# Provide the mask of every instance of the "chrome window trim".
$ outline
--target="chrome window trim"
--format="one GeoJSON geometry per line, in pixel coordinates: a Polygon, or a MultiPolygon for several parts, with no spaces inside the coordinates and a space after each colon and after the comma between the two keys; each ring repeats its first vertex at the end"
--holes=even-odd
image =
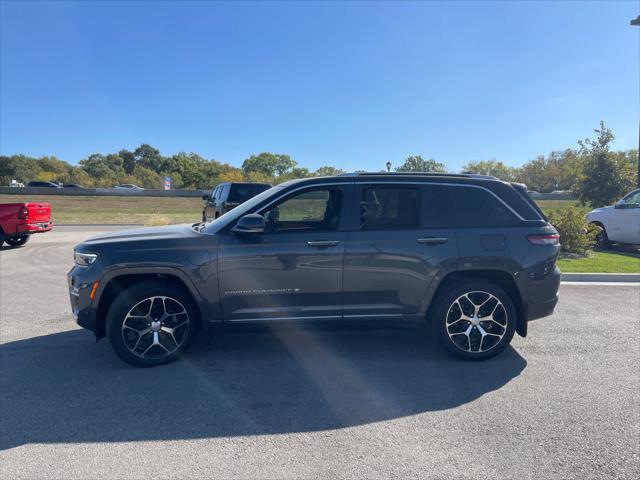
{"type": "MultiPolygon", "coordinates": [[[[284,192],[260,208],[254,211],[254,213],[264,211],[275,203],[285,197],[302,190],[314,188],[320,188],[324,187],[329,188],[333,186],[358,185],[366,185],[370,184],[375,185],[424,185],[447,186],[470,188],[474,188],[486,191],[495,198],[505,207],[521,221],[528,221],[502,199],[488,188],[478,185],[443,182],[409,181],[387,180],[378,180],[376,181],[360,181],[338,182],[323,182],[307,184],[284,192]]],[[[226,228],[239,219],[235,218],[224,225],[221,230],[226,228]]]]}
{"type": "Polygon", "coordinates": [[[444,182],[430,182],[406,181],[402,182],[396,181],[368,181],[364,182],[354,182],[357,184],[409,184],[426,185],[449,186],[469,188],[475,188],[483,190],[487,192],[493,196],[519,219],[522,221],[527,221],[523,217],[510,206],[502,199],[488,188],[479,185],[469,184],[464,184],[444,182]]]}
{"type": "Polygon", "coordinates": [[[281,195],[264,206],[255,211],[255,213],[259,213],[264,211],[269,207],[281,199],[290,195],[291,194],[301,190],[312,188],[326,187],[328,188],[335,185],[351,185],[355,182],[333,182],[329,183],[323,183],[306,185],[295,189],[286,191],[281,195]]]}

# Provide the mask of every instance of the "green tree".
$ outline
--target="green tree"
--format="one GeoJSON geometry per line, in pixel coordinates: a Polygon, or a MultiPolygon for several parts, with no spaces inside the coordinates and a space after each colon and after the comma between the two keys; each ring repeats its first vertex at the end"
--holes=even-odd
{"type": "Polygon", "coordinates": [[[122,148],[117,154],[123,159],[123,168],[127,174],[132,174],[135,168],[136,163],[136,159],[134,153],[122,148]]]}
{"type": "Polygon", "coordinates": [[[529,189],[541,192],[549,192],[555,189],[555,183],[550,176],[548,171],[545,157],[541,155],[527,162],[520,168],[517,177],[517,181],[526,184],[529,189]]]}
{"type": "Polygon", "coordinates": [[[67,162],[58,159],[54,156],[44,156],[37,159],[36,162],[42,171],[48,172],[54,175],[54,177],[63,176],[68,173],[72,167],[67,162]]]}
{"type": "Polygon", "coordinates": [[[268,152],[263,152],[257,155],[252,155],[243,162],[242,168],[246,175],[247,174],[253,172],[260,172],[269,177],[274,177],[284,175],[291,172],[296,166],[297,162],[290,158],[290,156],[285,154],[275,154],[268,152]]]}
{"type": "Polygon", "coordinates": [[[140,165],[137,165],[134,170],[133,175],[135,178],[135,183],[144,188],[151,189],[159,189],[163,188],[162,178],[159,174],[148,168],[144,167],[140,165]]]}
{"type": "Polygon", "coordinates": [[[3,185],[9,185],[12,179],[14,180],[25,183],[35,179],[40,172],[41,168],[35,159],[24,155],[13,155],[11,156],[0,156],[0,183],[3,185]]]}
{"type": "Polygon", "coordinates": [[[97,180],[109,177],[114,177],[113,172],[105,156],[101,154],[97,153],[79,161],[79,165],[89,176],[97,180]]]}
{"type": "Polygon", "coordinates": [[[527,162],[519,169],[514,169],[514,179],[519,182],[526,184],[529,189],[541,192],[549,192],[555,190],[572,190],[577,180],[579,167],[581,161],[577,151],[572,149],[567,149],[563,151],[555,151],[546,156],[539,156],[534,159],[527,162]]]}
{"type": "Polygon", "coordinates": [[[159,172],[163,170],[163,158],[160,154],[159,150],[147,144],[141,144],[133,153],[135,160],[137,166],[141,166],[152,170],[156,172],[159,172]]]}
{"type": "MultiPolygon", "coordinates": [[[[209,188],[210,184],[208,177],[210,172],[207,168],[209,162],[198,154],[194,153],[180,152],[165,159],[163,163],[164,174],[173,178],[174,176],[179,175],[183,183],[184,187],[197,189],[202,188],[209,188]]],[[[216,167],[215,171],[217,175],[221,169],[216,167]]],[[[211,161],[216,164],[218,162],[211,161]]]]}
{"type": "Polygon", "coordinates": [[[79,184],[85,187],[91,187],[95,186],[95,180],[90,177],[82,168],[78,167],[71,167],[68,173],[59,178],[60,182],[67,183],[79,184]]]}
{"type": "Polygon", "coordinates": [[[470,172],[485,175],[489,175],[505,181],[514,181],[516,174],[515,169],[512,168],[499,161],[493,160],[482,160],[480,161],[473,161],[468,163],[463,166],[463,172],[470,172]]]}
{"type": "Polygon", "coordinates": [[[631,166],[623,154],[617,154],[610,151],[610,144],[615,138],[611,130],[606,127],[601,120],[599,129],[594,130],[597,136],[595,140],[588,139],[578,142],[580,146],[580,155],[582,159],[579,176],[574,191],[582,203],[590,203],[594,207],[598,207],[611,204],[633,188],[634,184],[633,172],[631,166]]]}
{"type": "Polygon", "coordinates": [[[445,165],[433,159],[424,159],[419,155],[415,156],[409,156],[402,165],[396,168],[396,172],[426,172],[445,173],[447,170],[445,165]]]}
{"type": "Polygon", "coordinates": [[[335,176],[340,174],[347,173],[343,170],[332,166],[323,166],[319,168],[313,173],[313,176],[335,176]]]}
{"type": "Polygon", "coordinates": [[[249,182],[258,183],[269,183],[273,184],[274,182],[273,177],[268,176],[261,172],[249,172],[245,174],[245,181],[249,182]]]}

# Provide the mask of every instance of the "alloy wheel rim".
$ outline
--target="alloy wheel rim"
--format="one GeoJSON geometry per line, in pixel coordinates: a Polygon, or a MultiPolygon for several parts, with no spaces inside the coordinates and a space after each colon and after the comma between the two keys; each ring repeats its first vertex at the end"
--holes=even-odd
{"type": "Polygon", "coordinates": [[[176,299],[166,296],[152,296],[140,301],[129,310],[122,324],[122,338],[127,349],[137,357],[148,359],[157,359],[165,357],[174,353],[184,344],[189,334],[189,316],[184,306],[176,299]]]}
{"type": "Polygon", "coordinates": [[[502,340],[506,333],[509,319],[505,307],[495,295],[484,291],[470,291],[456,298],[449,307],[446,317],[446,329],[450,340],[457,348],[470,353],[483,353],[496,347],[502,340]]]}

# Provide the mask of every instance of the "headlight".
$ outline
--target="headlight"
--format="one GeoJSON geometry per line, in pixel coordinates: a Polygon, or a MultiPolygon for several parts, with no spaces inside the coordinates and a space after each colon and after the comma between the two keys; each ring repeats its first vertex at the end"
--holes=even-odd
{"type": "Polygon", "coordinates": [[[76,265],[83,267],[87,267],[96,261],[98,255],[91,253],[83,253],[74,251],[74,258],[76,265]]]}

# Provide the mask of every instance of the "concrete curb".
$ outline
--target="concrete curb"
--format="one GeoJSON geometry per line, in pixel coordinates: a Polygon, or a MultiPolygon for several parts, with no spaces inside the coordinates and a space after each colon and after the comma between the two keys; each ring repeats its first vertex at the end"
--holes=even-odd
{"type": "Polygon", "coordinates": [[[640,273],[562,273],[561,281],[586,282],[615,282],[636,283],[640,282],[640,273]]]}

